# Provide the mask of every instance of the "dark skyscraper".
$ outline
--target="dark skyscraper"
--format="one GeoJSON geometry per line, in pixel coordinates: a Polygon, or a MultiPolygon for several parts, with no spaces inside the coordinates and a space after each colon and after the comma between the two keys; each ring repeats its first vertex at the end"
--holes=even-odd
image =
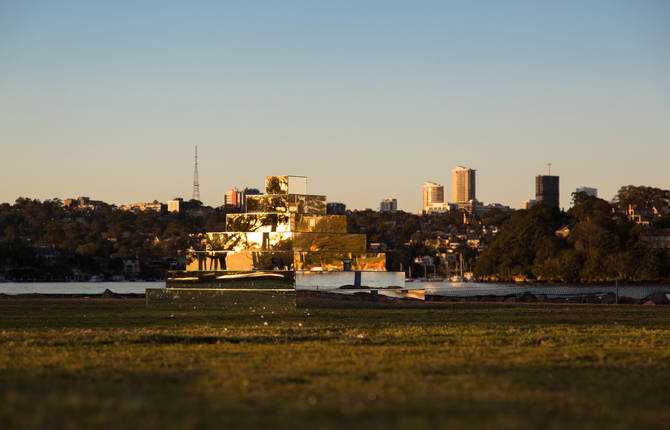
{"type": "Polygon", "coordinates": [[[538,203],[543,202],[558,208],[560,207],[559,202],[559,176],[543,175],[536,175],[536,199],[538,203]]]}

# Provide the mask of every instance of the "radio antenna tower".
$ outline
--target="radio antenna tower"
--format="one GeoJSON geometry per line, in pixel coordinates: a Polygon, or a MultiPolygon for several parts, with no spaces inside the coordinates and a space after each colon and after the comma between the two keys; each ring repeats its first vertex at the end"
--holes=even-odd
{"type": "Polygon", "coordinates": [[[552,163],[548,162],[550,163],[546,163],[546,164],[548,167],[548,175],[551,176],[551,169],[552,163]]]}
{"type": "Polygon", "coordinates": [[[197,144],[195,147],[195,158],[194,171],[193,188],[192,199],[200,201],[199,185],[198,174],[198,163],[197,144]]]}

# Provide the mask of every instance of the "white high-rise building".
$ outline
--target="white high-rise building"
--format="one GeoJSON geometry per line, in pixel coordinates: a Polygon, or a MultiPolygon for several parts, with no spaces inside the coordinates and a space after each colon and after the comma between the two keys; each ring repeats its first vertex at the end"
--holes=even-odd
{"type": "Polygon", "coordinates": [[[458,166],[452,170],[452,203],[465,203],[476,200],[476,191],[475,170],[460,166],[458,166]]]}
{"type": "Polygon", "coordinates": [[[434,206],[439,205],[444,205],[444,185],[443,185],[427,181],[423,185],[423,213],[430,213],[429,209],[434,206]]]}

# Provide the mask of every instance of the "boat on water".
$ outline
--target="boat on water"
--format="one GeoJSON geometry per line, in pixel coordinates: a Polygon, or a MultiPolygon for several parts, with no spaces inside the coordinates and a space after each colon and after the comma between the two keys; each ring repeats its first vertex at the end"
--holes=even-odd
{"type": "Polygon", "coordinates": [[[461,273],[451,276],[449,279],[450,282],[455,283],[467,282],[467,280],[463,275],[463,261],[462,254],[459,254],[459,272],[461,273]]]}

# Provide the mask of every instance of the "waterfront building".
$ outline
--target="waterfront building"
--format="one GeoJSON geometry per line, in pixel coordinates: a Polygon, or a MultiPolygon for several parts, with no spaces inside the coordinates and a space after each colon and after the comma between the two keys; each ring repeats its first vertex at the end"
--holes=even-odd
{"type": "Polygon", "coordinates": [[[560,207],[559,202],[559,176],[545,175],[536,175],[536,199],[537,203],[545,203],[558,208],[560,207]]]}
{"type": "Polygon", "coordinates": [[[380,202],[380,212],[393,213],[397,212],[397,200],[394,198],[386,198],[380,202]]]}
{"type": "Polygon", "coordinates": [[[583,186],[578,188],[577,188],[575,192],[578,193],[582,192],[585,193],[590,196],[594,197],[598,197],[598,192],[596,188],[586,187],[587,186],[583,186]]]}
{"type": "Polygon", "coordinates": [[[460,166],[456,166],[452,171],[452,203],[465,203],[476,200],[476,182],[475,178],[476,172],[475,170],[460,166]]]}
{"type": "Polygon", "coordinates": [[[432,208],[436,208],[440,206],[444,206],[444,186],[433,182],[425,181],[423,185],[423,213],[430,213],[432,208]]]}

